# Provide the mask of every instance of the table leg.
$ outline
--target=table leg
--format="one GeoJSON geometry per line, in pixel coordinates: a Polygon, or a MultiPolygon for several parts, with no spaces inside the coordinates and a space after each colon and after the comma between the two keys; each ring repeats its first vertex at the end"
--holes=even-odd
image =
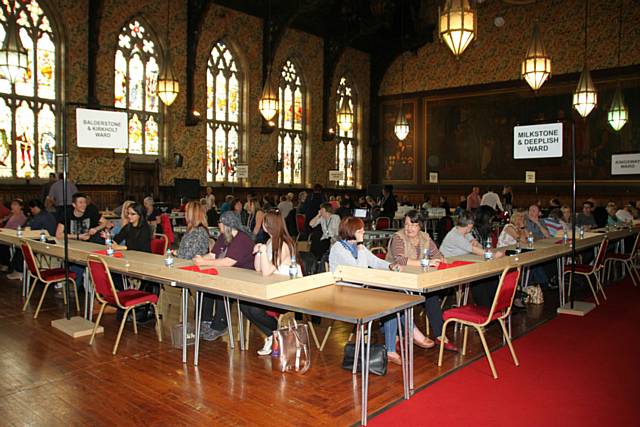
{"type": "Polygon", "coordinates": [[[182,359],[183,363],[187,363],[187,341],[188,319],[188,292],[187,288],[183,287],[182,290],[182,348],[182,359]]]}
{"type": "Polygon", "coordinates": [[[27,296],[29,291],[30,277],[30,272],[27,267],[26,260],[23,259],[23,279],[22,296],[25,297],[27,296]]]}
{"type": "Polygon", "coordinates": [[[361,405],[362,409],[361,421],[362,425],[367,425],[368,411],[367,412],[368,394],[369,365],[371,338],[371,331],[372,323],[370,320],[367,324],[367,335],[368,337],[365,348],[365,328],[363,324],[361,327],[361,337],[362,355],[361,359],[362,367],[362,401],[361,405]]]}
{"type": "Polygon", "coordinates": [[[397,324],[399,341],[400,347],[400,352],[402,372],[403,386],[403,395],[405,399],[407,399],[408,391],[407,382],[407,359],[408,357],[406,349],[406,332],[402,324],[401,320],[400,311],[396,315],[397,324]]]}
{"type": "Polygon", "coordinates": [[[240,350],[243,351],[245,350],[245,339],[244,324],[244,320],[243,315],[240,309],[240,301],[237,299],[238,322],[239,336],[239,340],[240,350]]]}
{"type": "Polygon", "coordinates": [[[202,309],[203,293],[199,291],[196,291],[195,296],[195,333],[194,356],[194,366],[198,366],[199,356],[200,334],[201,326],[202,309]]]}
{"type": "Polygon", "coordinates": [[[352,373],[354,376],[357,372],[358,360],[360,348],[360,338],[361,340],[363,334],[361,332],[361,322],[358,321],[356,324],[356,336],[355,340],[354,359],[352,373]]]}
{"type": "Polygon", "coordinates": [[[412,307],[405,311],[405,319],[409,319],[407,322],[408,325],[405,329],[407,332],[408,360],[408,369],[409,381],[408,389],[409,395],[414,388],[414,374],[413,367],[414,353],[413,338],[414,316],[414,311],[413,307],[412,307]]]}
{"type": "Polygon", "coordinates": [[[235,345],[232,324],[231,311],[230,302],[228,297],[223,298],[225,309],[228,326],[228,332],[230,343],[230,348],[233,349],[235,348],[235,345]]]}

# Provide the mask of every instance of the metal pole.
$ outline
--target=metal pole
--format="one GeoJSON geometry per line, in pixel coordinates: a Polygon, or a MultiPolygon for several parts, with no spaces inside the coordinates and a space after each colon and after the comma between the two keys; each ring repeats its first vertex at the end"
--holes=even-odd
{"type": "Polygon", "coordinates": [[[572,310],[574,307],[575,293],[571,288],[575,283],[576,244],[576,155],[575,132],[575,119],[572,123],[572,134],[571,138],[572,152],[572,238],[571,265],[571,278],[570,283],[571,285],[569,290],[570,294],[570,306],[572,310]]]}
{"type": "Polygon", "coordinates": [[[68,222],[68,214],[67,207],[69,198],[67,185],[68,179],[68,149],[66,129],[67,109],[66,103],[63,102],[62,139],[63,188],[63,198],[62,202],[63,206],[64,242],[64,258],[65,280],[65,286],[63,291],[65,292],[67,304],[66,309],[66,316],[67,320],[71,320],[71,306],[69,286],[70,286],[69,275],[68,241],[68,236],[69,230],[67,230],[68,222]]]}

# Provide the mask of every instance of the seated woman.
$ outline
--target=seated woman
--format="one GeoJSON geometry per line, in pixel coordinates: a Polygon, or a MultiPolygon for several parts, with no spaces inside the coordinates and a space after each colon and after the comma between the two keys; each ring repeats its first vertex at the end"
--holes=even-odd
{"type": "MultiPolygon", "coordinates": [[[[206,250],[202,253],[194,253],[193,262],[200,267],[234,267],[254,270],[254,257],[253,253],[254,243],[245,227],[241,223],[240,216],[233,211],[229,210],[221,215],[219,224],[220,234],[210,253],[206,250]]],[[[228,326],[228,322],[222,297],[205,294],[203,302],[203,318],[201,326],[201,337],[208,341],[212,341],[225,334],[228,326]]]]}
{"type": "MultiPolygon", "coordinates": [[[[3,228],[14,229],[25,226],[27,219],[26,215],[24,213],[24,202],[20,199],[15,199],[11,201],[10,214],[3,228]]],[[[0,245],[0,271],[8,271],[11,264],[9,246],[5,245],[0,245]]]]}
{"type": "MultiPolygon", "coordinates": [[[[406,265],[420,267],[422,258],[426,249],[431,266],[438,266],[444,257],[428,234],[421,231],[421,225],[423,221],[422,215],[417,210],[411,210],[404,215],[404,227],[393,235],[389,243],[386,259],[399,265],[406,265]]],[[[439,296],[430,293],[425,300],[425,311],[433,330],[437,341],[441,340],[443,322],[439,296]]],[[[430,348],[434,346],[434,342],[421,334],[418,328],[414,326],[414,341],[419,347],[430,348]]],[[[397,318],[384,322],[385,338],[389,344],[392,340],[386,337],[395,337],[397,330],[397,318]]],[[[455,346],[445,340],[445,349],[452,351],[458,351],[455,346]]],[[[396,354],[391,358],[399,359],[396,354]]]]}
{"type": "MultiPolygon", "coordinates": [[[[329,263],[330,269],[333,273],[338,265],[356,266],[356,267],[393,270],[401,266],[386,260],[382,260],[372,253],[363,243],[364,235],[364,223],[360,218],[348,217],[343,219],[340,223],[338,234],[338,241],[332,245],[329,255],[329,263]]],[[[397,364],[401,364],[401,358],[395,350],[395,332],[397,329],[397,322],[395,318],[390,319],[383,323],[388,360],[393,363],[397,364]]],[[[427,339],[414,327],[414,338],[420,342],[425,346],[428,345],[427,339]]]]}
{"type": "MultiPolygon", "coordinates": [[[[283,218],[278,211],[271,211],[264,215],[263,228],[268,236],[267,244],[259,243],[254,246],[254,268],[264,276],[269,276],[273,274],[289,276],[289,269],[292,259],[296,254],[295,244],[286,229],[283,218]]],[[[263,356],[271,354],[272,346],[273,331],[277,329],[277,320],[267,314],[265,307],[249,303],[239,305],[243,314],[267,336],[262,349],[258,350],[258,355],[263,356]]],[[[299,264],[296,276],[302,276],[299,264]]]]}
{"type": "MultiPolygon", "coordinates": [[[[144,207],[140,204],[135,202],[127,207],[127,213],[128,223],[113,237],[113,241],[118,245],[114,245],[114,249],[133,250],[151,253],[151,243],[152,233],[146,218],[146,212],[144,207]],[[126,246],[122,244],[126,242],[126,246]]],[[[104,233],[102,237],[104,238],[104,233]]]]}
{"type": "Polygon", "coordinates": [[[525,214],[521,211],[516,211],[511,215],[510,222],[503,229],[499,236],[497,246],[498,248],[514,245],[518,242],[522,244],[526,244],[528,234],[525,228],[525,214]]]}
{"type": "Polygon", "coordinates": [[[622,223],[616,215],[616,214],[618,210],[615,203],[610,201],[607,205],[606,210],[608,215],[607,218],[607,225],[610,226],[616,226],[621,224],[622,223]]]}

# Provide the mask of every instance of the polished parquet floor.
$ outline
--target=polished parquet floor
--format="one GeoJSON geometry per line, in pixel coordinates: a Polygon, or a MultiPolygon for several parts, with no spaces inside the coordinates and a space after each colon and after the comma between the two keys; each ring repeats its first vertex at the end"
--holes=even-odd
{"type": "MultiPolygon", "coordinates": [[[[32,319],[35,302],[23,314],[20,282],[8,280],[0,275],[0,425],[33,425],[37,426],[78,425],[258,425],[315,425],[353,425],[360,421],[360,379],[341,368],[343,346],[352,328],[349,324],[337,323],[322,354],[312,347],[312,367],[306,375],[284,374],[272,370],[271,357],[258,357],[255,352],[263,341],[256,329],[252,328],[250,351],[231,350],[226,339],[201,343],[200,366],[194,368],[192,351],[187,365],[181,363],[181,350],[172,348],[168,322],[165,322],[164,342],[157,341],[152,324],[139,326],[139,335],[134,335],[130,322],[126,326],[117,356],[112,356],[111,351],[117,331],[117,323],[114,315],[104,317],[105,334],[97,337],[93,346],[88,346],[89,338],[73,339],[50,327],[51,320],[63,317],[62,299],[49,292],[38,319],[32,319]]],[[[447,352],[443,368],[437,368],[437,351],[415,348],[415,384],[418,389],[481,356],[482,350],[475,334],[470,334],[470,350],[467,356],[447,352]]],[[[387,376],[371,376],[369,390],[369,416],[399,401],[403,395],[401,367],[390,365],[387,376]]],[[[551,293],[544,306],[533,306],[513,316],[513,334],[518,336],[554,316],[557,297],[551,293]]],[[[488,337],[489,345],[495,347],[503,344],[497,328],[490,327],[488,337]]],[[[424,330],[424,317],[418,316],[417,323],[424,330]]],[[[324,320],[318,330],[323,334],[328,322],[324,320]]],[[[462,333],[454,337],[460,344],[462,333]]],[[[487,364],[486,375],[491,375],[487,364]]]]}

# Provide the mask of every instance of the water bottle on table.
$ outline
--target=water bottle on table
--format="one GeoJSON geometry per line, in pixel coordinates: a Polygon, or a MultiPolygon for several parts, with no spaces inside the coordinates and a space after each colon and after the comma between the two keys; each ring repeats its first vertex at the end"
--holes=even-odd
{"type": "Polygon", "coordinates": [[[16,233],[17,237],[22,237],[23,235],[23,231],[22,226],[18,226],[16,229],[16,233]]]}
{"type": "Polygon", "coordinates": [[[44,230],[43,229],[40,233],[40,234],[39,238],[40,242],[46,242],[46,234],[44,230]]]}
{"type": "Polygon", "coordinates": [[[487,239],[485,246],[484,257],[485,260],[490,260],[493,258],[492,245],[491,239],[487,239]]]}
{"type": "Polygon", "coordinates": [[[423,271],[427,271],[429,268],[430,259],[429,258],[429,250],[430,249],[426,248],[423,251],[423,255],[420,261],[420,265],[423,271]]]}
{"type": "Polygon", "coordinates": [[[171,251],[171,249],[167,249],[166,256],[164,262],[167,267],[172,267],[174,263],[174,260],[173,255],[171,251]]]}
{"type": "Polygon", "coordinates": [[[296,278],[298,274],[298,266],[296,260],[296,256],[292,254],[291,258],[291,262],[289,268],[289,275],[290,279],[296,278]]]}
{"type": "Polygon", "coordinates": [[[532,232],[530,231],[529,231],[527,239],[528,247],[529,249],[533,249],[534,245],[534,237],[532,232]]]}

